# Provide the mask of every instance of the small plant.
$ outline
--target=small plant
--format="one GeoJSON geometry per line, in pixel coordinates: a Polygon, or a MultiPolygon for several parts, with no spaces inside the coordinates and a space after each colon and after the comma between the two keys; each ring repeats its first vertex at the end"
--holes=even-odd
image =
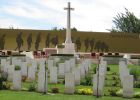
{"type": "Polygon", "coordinates": [[[116,88],[112,88],[108,90],[109,94],[112,96],[117,96],[116,91],[117,93],[117,89],[116,88]]]}
{"type": "Polygon", "coordinates": [[[123,94],[123,90],[121,89],[117,91],[116,94],[117,96],[121,97],[123,94]]]}
{"type": "Polygon", "coordinates": [[[86,76],[85,79],[81,80],[81,83],[79,84],[86,86],[91,86],[92,84],[92,80],[91,82],[92,78],[91,76],[86,76]]]}
{"type": "Polygon", "coordinates": [[[15,70],[21,70],[21,67],[19,66],[15,66],[15,70]]]}
{"type": "Polygon", "coordinates": [[[117,73],[115,72],[113,72],[112,75],[117,75],[117,73]]]}
{"type": "Polygon", "coordinates": [[[107,71],[110,71],[110,67],[107,67],[107,71]]]}
{"type": "Polygon", "coordinates": [[[135,89],[136,88],[140,88],[140,82],[138,81],[137,80],[134,84],[135,89]]]}
{"type": "Polygon", "coordinates": [[[88,95],[92,95],[93,94],[93,90],[88,88],[84,88],[76,90],[76,94],[88,95]]]}
{"type": "Polygon", "coordinates": [[[34,83],[32,84],[30,84],[28,91],[32,92],[35,91],[36,88],[34,83]]]}
{"type": "Polygon", "coordinates": [[[137,81],[138,79],[139,74],[140,76],[140,68],[138,68],[134,67],[136,68],[131,68],[130,70],[130,74],[134,76],[134,80],[137,81]]]}
{"type": "Polygon", "coordinates": [[[112,80],[117,80],[118,78],[116,76],[112,76],[112,80]]]}
{"type": "Polygon", "coordinates": [[[11,88],[11,84],[7,82],[3,82],[2,86],[3,84],[3,89],[6,90],[10,89],[11,88]]]}
{"type": "Polygon", "coordinates": [[[6,90],[4,89],[10,89],[11,85],[10,83],[6,82],[6,79],[2,77],[0,77],[0,90],[4,90],[2,89],[6,90]]]}
{"type": "Polygon", "coordinates": [[[59,88],[56,87],[51,89],[52,93],[59,93],[59,88]]]}
{"type": "Polygon", "coordinates": [[[1,75],[1,77],[3,81],[7,81],[8,75],[8,73],[6,72],[2,72],[1,75]]]}
{"type": "Polygon", "coordinates": [[[94,67],[93,70],[94,73],[96,73],[97,67],[94,67]]]}
{"type": "Polygon", "coordinates": [[[134,95],[135,98],[140,98],[140,92],[135,92],[134,95]]]}

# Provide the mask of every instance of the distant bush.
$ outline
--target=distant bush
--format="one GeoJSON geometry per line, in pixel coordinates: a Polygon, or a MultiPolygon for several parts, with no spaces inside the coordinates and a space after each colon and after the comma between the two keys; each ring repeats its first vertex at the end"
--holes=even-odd
{"type": "Polygon", "coordinates": [[[56,87],[51,89],[52,93],[59,93],[59,88],[56,87]]]}

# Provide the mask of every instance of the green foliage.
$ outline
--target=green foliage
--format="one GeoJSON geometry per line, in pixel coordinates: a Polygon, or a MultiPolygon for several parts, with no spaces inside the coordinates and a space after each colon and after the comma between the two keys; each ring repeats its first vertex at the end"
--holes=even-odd
{"type": "Polygon", "coordinates": [[[136,88],[140,88],[140,81],[136,81],[134,84],[135,89],[136,88]]]}
{"type": "Polygon", "coordinates": [[[123,94],[123,90],[121,89],[117,91],[116,94],[117,96],[121,97],[123,94]]]}
{"type": "Polygon", "coordinates": [[[96,73],[96,71],[97,67],[94,67],[93,70],[94,73],[96,73]]]}
{"type": "Polygon", "coordinates": [[[134,95],[135,98],[140,98],[140,92],[135,92],[134,95]]]}
{"type": "Polygon", "coordinates": [[[8,75],[8,73],[6,72],[2,72],[1,75],[1,77],[3,81],[7,81],[8,75]]]}
{"type": "Polygon", "coordinates": [[[134,76],[134,80],[137,80],[139,75],[140,75],[140,68],[134,67],[130,69],[130,74],[134,76]]]}
{"type": "Polygon", "coordinates": [[[88,75],[88,76],[85,77],[85,79],[82,79],[80,84],[86,86],[91,86],[92,84],[92,77],[88,75]]]}
{"type": "Polygon", "coordinates": [[[28,91],[31,92],[35,91],[36,89],[35,83],[33,83],[29,85],[28,91]]]}
{"type": "Polygon", "coordinates": [[[54,93],[59,93],[59,88],[55,87],[51,89],[51,92],[54,93]]]}
{"type": "Polygon", "coordinates": [[[112,80],[118,80],[118,77],[116,76],[112,76],[112,80]]]}
{"type": "Polygon", "coordinates": [[[6,89],[10,89],[10,87],[11,85],[5,81],[7,81],[7,78],[0,76],[0,90],[6,89]]]}
{"type": "Polygon", "coordinates": [[[15,68],[15,70],[21,70],[21,67],[16,65],[15,68]]]}
{"type": "Polygon", "coordinates": [[[128,11],[129,10],[125,8],[125,13],[120,13],[115,17],[114,18],[113,22],[115,26],[116,27],[114,27],[109,31],[114,32],[118,32],[133,33],[140,33],[140,19],[137,18],[133,13],[128,11]]]}
{"type": "Polygon", "coordinates": [[[82,89],[78,89],[74,92],[77,94],[86,95],[92,95],[93,94],[93,90],[89,88],[80,88],[82,89]]]}
{"type": "Polygon", "coordinates": [[[108,65],[107,67],[107,71],[110,71],[110,67],[108,65]]]}
{"type": "Polygon", "coordinates": [[[117,89],[115,88],[110,88],[108,91],[111,96],[117,96],[116,91],[117,93],[117,89]]]}
{"type": "Polygon", "coordinates": [[[11,85],[9,82],[4,81],[2,84],[2,89],[6,90],[10,89],[11,85]]]}

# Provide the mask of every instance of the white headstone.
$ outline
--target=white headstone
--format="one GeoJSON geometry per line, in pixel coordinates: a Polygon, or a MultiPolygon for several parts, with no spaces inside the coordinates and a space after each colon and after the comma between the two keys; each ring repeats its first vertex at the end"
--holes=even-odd
{"type": "Polygon", "coordinates": [[[123,83],[123,97],[130,98],[134,97],[133,96],[133,75],[126,75],[128,76],[124,76],[123,79],[124,80],[123,83]]]}
{"type": "Polygon", "coordinates": [[[50,70],[50,83],[56,84],[57,82],[57,67],[51,67],[50,70]]]}
{"type": "Polygon", "coordinates": [[[52,66],[53,68],[53,60],[48,60],[48,69],[49,71],[52,66]]]}
{"type": "Polygon", "coordinates": [[[7,73],[8,72],[8,68],[10,65],[6,62],[3,67],[3,71],[7,73]]]}
{"type": "Polygon", "coordinates": [[[66,64],[62,63],[59,63],[58,72],[58,77],[60,78],[64,78],[65,77],[65,73],[64,66],[66,64]]]}
{"type": "Polygon", "coordinates": [[[48,88],[48,81],[47,78],[48,80],[47,75],[47,71],[46,74],[46,83],[45,80],[45,70],[40,70],[38,74],[38,92],[47,92],[48,88]],[[46,90],[45,91],[45,89],[46,89],[46,90]]]}
{"type": "Polygon", "coordinates": [[[71,58],[70,61],[71,67],[74,68],[75,68],[76,64],[74,63],[76,63],[75,58],[71,58]]]}
{"type": "Polygon", "coordinates": [[[6,59],[1,59],[1,70],[3,71],[4,70],[4,66],[6,62],[6,59]]]}
{"type": "Polygon", "coordinates": [[[74,94],[75,90],[75,82],[74,75],[71,73],[66,73],[65,76],[65,93],[68,94],[74,94]]]}
{"type": "Polygon", "coordinates": [[[4,65],[6,63],[6,59],[1,59],[1,65],[4,65]]]}
{"type": "Polygon", "coordinates": [[[34,81],[35,79],[35,67],[31,66],[29,66],[28,69],[28,78],[30,82],[34,81]]]}
{"type": "Polygon", "coordinates": [[[80,73],[80,69],[79,68],[75,68],[73,72],[75,80],[75,85],[80,85],[80,78],[81,80],[80,73]]]}
{"type": "Polygon", "coordinates": [[[104,77],[101,73],[99,76],[96,74],[95,73],[93,80],[93,86],[94,94],[95,96],[99,95],[97,96],[102,96],[103,94],[104,81],[104,77]]]}
{"type": "MultiPolygon", "coordinates": [[[[36,60],[32,60],[32,67],[35,67],[35,73],[37,70],[37,65],[38,65],[36,60]]],[[[43,64],[44,64],[44,63],[43,62],[43,64]]]]}
{"type": "Polygon", "coordinates": [[[85,69],[83,64],[80,64],[80,73],[81,79],[85,78],[86,72],[85,74],[85,69]]]}
{"type": "Polygon", "coordinates": [[[70,63],[69,60],[66,60],[65,63],[65,73],[69,73],[71,69],[70,63]]]}
{"type": "Polygon", "coordinates": [[[21,71],[15,71],[13,77],[13,90],[21,90],[21,71]]]}
{"type": "Polygon", "coordinates": [[[13,81],[13,75],[15,70],[15,66],[14,65],[10,65],[8,69],[8,81],[13,81]]]}
{"type": "Polygon", "coordinates": [[[21,72],[22,76],[27,76],[27,62],[22,62],[21,67],[21,72]]]}

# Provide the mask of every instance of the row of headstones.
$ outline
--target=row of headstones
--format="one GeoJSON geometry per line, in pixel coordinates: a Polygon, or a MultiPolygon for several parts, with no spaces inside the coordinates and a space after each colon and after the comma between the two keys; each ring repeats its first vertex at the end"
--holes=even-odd
{"type": "MultiPolygon", "coordinates": [[[[37,62],[34,60],[28,59],[27,62],[21,62],[21,60],[16,59],[12,60],[12,65],[9,63],[4,59],[2,60],[1,61],[1,67],[2,65],[4,69],[8,69],[4,71],[7,72],[8,72],[8,80],[11,81],[13,80],[13,89],[16,90],[21,90],[21,77],[24,76],[28,76],[28,77],[30,81],[34,81],[35,79],[35,74],[37,70],[37,62]],[[21,66],[21,70],[19,71],[15,71],[15,65],[17,65],[21,66]],[[27,63],[29,67],[27,68],[27,63]]],[[[86,73],[88,72],[89,67],[90,63],[89,60],[87,60],[83,61],[80,68],[74,68],[75,66],[74,67],[70,67],[70,66],[75,64],[74,61],[70,61],[65,61],[65,63],[60,63],[58,69],[58,76],[65,77],[65,82],[66,86],[73,86],[73,84],[69,84],[72,82],[77,85],[81,84],[80,83],[80,77],[84,78],[86,73]],[[72,65],[70,62],[73,62],[72,65]],[[70,81],[73,80],[74,77],[74,81],[70,81]],[[68,78],[71,77],[70,79],[68,78]],[[70,85],[67,85],[68,84],[70,85]]],[[[45,60],[40,60],[39,65],[40,63],[40,68],[38,74],[38,87],[41,87],[37,89],[39,90],[37,91],[41,92],[44,85],[45,79],[45,60]]],[[[50,83],[57,83],[57,67],[54,67],[52,62],[54,61],[48,60],[48,71],[50,71],[50,83]]],[[[47,79],[47,74],[46,77],[47,79]]],[[[70,89],[65,89],[68,90],[70,89]]]]}
{"type": "Polygon", "coordinates": [[[1,59],[1,70],[4,72],[8,73],[8,81],[12,81],[13,79],[13,75],[15,71],[15,66],[20,66],[21,70],[19,71],[21,71],[21,75],[24,76],[28,77],[30,80],[35,80],[35,73],[37,70],[37,62],[34,60],[30,59],[29,61],[29,58],[27,62],[23,62],[21,59],[17,59],[13,58],[11,61],[6,59],[1,59]]]}
{"type": "Polygon", "coordinates": [[[76,61],[71,61],[72,59],[68,60],[67,59],[64,63],[60,63],[59,62],[58,67],[54,66],[53,60],[48,60],[48,69],[45,74],[44,69],[43,71],[44,67],[42,66],[40,66],[41,68],[38,74],[38,92],[42,92],[47,91],[48,78],[47,75],[49,71],[50,75],[50,83],[57,84],[58,80],[58,78],[61,78],[65,80],[65,93],[70,94],[74,94],[75,90],[75,85],[80,85],[80,80],[85,77],[89,70],[90,65],[90,61],[88,60],[83,61],[79,66],[80,67],[76,67],[75,63],[74,62],[76,61]],[[44,86],[44,82],[47,84],[44,86]],[[73,62],[73,64],[70,63],[73,62]],[[45,87],[46,87],[46,89],[44,88],[45,87]],[[43,72],[44,74],[42,74],[43,72]],[[46,83],[45,81],[46,80],[46,83]]]}
{"type": "MultiPolygon", "coordinates": [[[[90,60],[86,60],[82,62],[79,66],[80,67],[77,67],[74,59],[69,59],[71,60],[67,60],[63,63],[59,63],[57,68],[55,65],[54,67],[53,61],[54,60],[48,60],[48,69],[49,67],[48,71],[50,71],[50,77],[54,75],[55,79],[58,75],[58,78],[63,78],[61,79],[65,78],[65,74],[68,73],[73,73],[75,76],[75,80],[77,85],[81,84],[80,83],[80,79],[83,78],[85,78],[86,73],[88,73],[90,64],[90,60]],[[52,65],[53,67],[51,67],[52,65]]],[[[51,81],[51,83],[57,83],[52,81],[51,81]]]]}
{"type": "Polygon", "coordinates": [[[103,91],[105,78],[106,73],[107,69],[107,62],[105,61],[101,61],[98,66],[96,70],[96,74],[94,74],[93,79],[93,85],[94,95],[97,96],[102,96],[103,95],[103,91]]]}
{"type": "Polygon", "coordinates": [[[129,98],[133,97],[133,75],[130,75],[129,73],[129,69],[127,67],[127,63],[124,61],[120,61],[119,64],[119,73],[121,81],[121,84],[123,88],[123,97],[125,97],[129,98]]]}

